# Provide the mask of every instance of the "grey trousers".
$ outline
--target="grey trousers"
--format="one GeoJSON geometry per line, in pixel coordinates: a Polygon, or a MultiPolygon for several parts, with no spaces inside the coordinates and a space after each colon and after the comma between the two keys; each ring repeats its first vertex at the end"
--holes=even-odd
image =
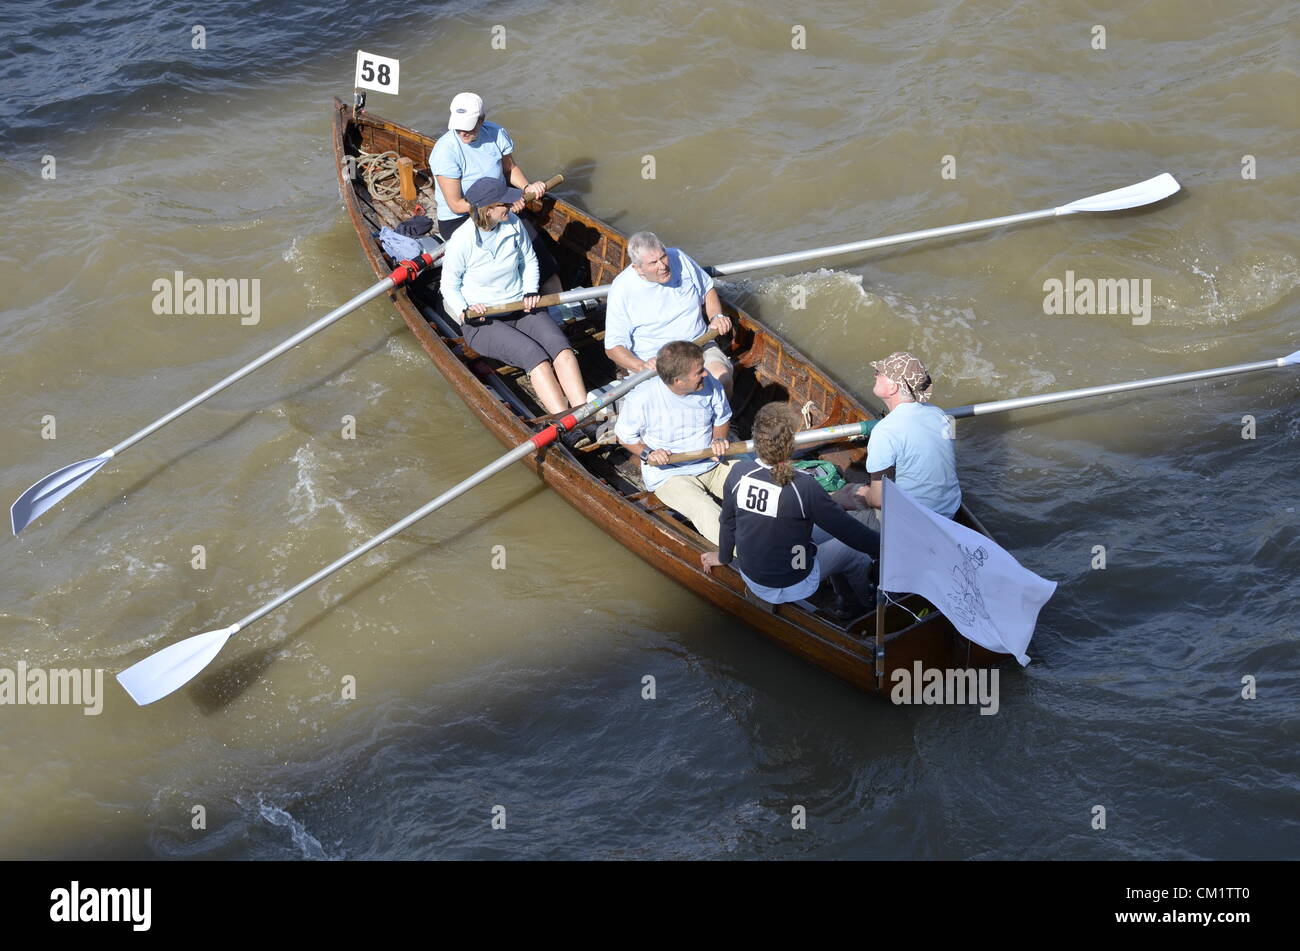
{"type": "Polygon", "coordinates": [[[822,578],[829,577],[836,592],[844,599],[851,595],[864,603],[868,601],[867,594],[872,557],[849,546],[818,527],[814,526],[811,540],[817,545],[817,560],[822,578]]]}

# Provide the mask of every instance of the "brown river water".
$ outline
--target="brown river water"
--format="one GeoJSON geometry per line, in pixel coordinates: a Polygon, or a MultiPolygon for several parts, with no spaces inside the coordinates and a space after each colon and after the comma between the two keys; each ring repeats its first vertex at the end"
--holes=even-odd
{"type": "MultiPolygon", "coordinates": [[[[172,641],[231,623],[504,452],[476,421],[381,298],[129,450],[19,536],[0,543],[0,667],[104,669],[102,707],[0,704],[0,857],[321,858],[1296,858],[1300,829],[1297,749],[1300,379],[1292,368],[972,420],[959,426],[958,461],[967,502],[1023,565],[1061,584],[1041,615],[1028,669],[1004,669],[997,716],[966,707],[898,707],[855,691],[776,648],[640,561],[520,468],[502,474],[241,633],[191,688],[139,709],[111,675],[172,641]],[[793,806],[807,808],[807,829],[791,828],[793,806]]],[[[349,96],[357,47],[401,60],[401,95],[370,95],[371,111],[433,133],[462,88],[481,93],[532,178],[565,173],[561,195],[626,232],[649,228],[708,264],[1049,207],[1171,171],[1185,190],[1148,210],[1070,218],[750,275],[721,289],[867,399],[874,360],[900,348],[922,355],[947,406],[1279,357],[1299,348],[1300,152],[1295,6],[1269,3],[885,2],[662,4],[525,2],[438,9],[231,3],[204,21],[207,50],[194,50],[186,14],[137,1],[1,16],[16,85],[3,116],[3,311],[0,315],[0,473],[11,499],[47,472],[104,450],[374,282],[340,204],[329,148],[330,96],[349,96]],[[174,275],[260,281],[257,317],[155,314],[152,283],[174,275]],[[1045,314],[1044,281],[1083,278],[1150,280],[1147,314],[1045,314]]]]}

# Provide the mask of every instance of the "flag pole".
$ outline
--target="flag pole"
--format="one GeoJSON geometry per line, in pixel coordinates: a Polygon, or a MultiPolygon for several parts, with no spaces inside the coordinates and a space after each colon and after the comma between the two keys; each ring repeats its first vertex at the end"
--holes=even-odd
{"type": "Polygon", "coordinates": [[[884,580],[883,563],[885,544],[884,477],[882,480],[881,505],[879,510],[880,536],[879,559],[877,565],[877,578],[875,632],[875,666],[877,681],[877,689],[883,691],[884,687],[884,657],[885,611],[886,602],[881,584],[884,580]]]}

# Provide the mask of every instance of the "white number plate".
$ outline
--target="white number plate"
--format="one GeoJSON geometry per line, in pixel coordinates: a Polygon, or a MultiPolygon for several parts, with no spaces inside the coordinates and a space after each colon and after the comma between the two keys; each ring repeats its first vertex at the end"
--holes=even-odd
{"type": "Polygon", "coordinates": [[[740,509],[762,515],[775,518],[777,514],[780,488],[764,481],[745,476],[739,482],[737,488],[737,505],[740,509]]]}
{"type": "Polygon", "coordinates": [[[355,79],[354,83],[355,87],[397,95],[399,82],[399,60],[380,56],[362,51],[358,51],[355,79]]]}

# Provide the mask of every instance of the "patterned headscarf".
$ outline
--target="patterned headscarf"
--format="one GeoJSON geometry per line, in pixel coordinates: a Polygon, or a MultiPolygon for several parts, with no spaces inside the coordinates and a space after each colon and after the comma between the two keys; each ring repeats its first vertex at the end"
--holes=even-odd
{"type": "Polygon", "coordinates": [[[927,404],[931,398],[932,381],[925,367],[918,358],[907,352],[900,352],[894,353],[882,361],[871,362],[871,366],[891,381],[905,388],[916,401],[927,404]]]}

